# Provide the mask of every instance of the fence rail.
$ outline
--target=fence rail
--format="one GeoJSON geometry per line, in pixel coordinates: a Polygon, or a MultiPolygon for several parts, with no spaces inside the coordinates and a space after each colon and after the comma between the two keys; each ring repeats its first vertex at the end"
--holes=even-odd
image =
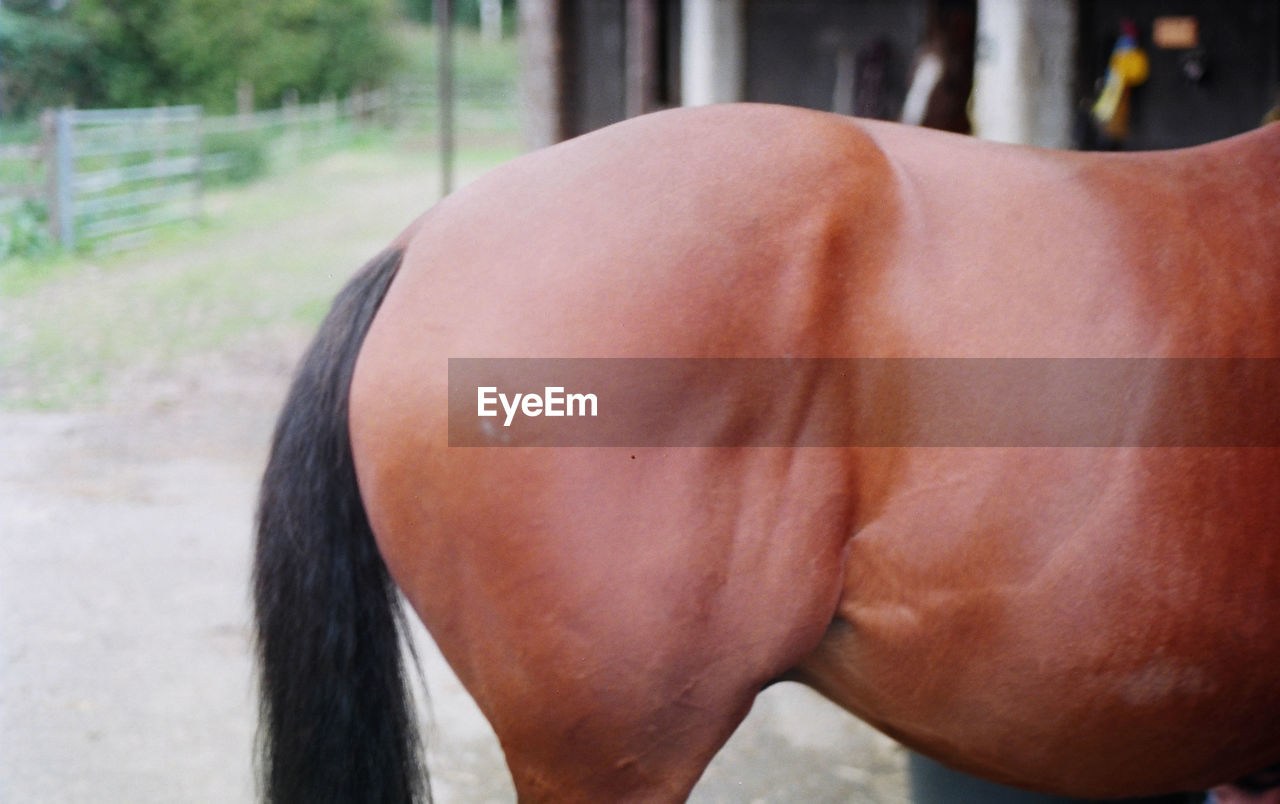
{"type": "Polygon", "coordinates": [[[46,191],[46,185],[40,178],[46,157],[46,146],[42,143],[36,144],[12,144],[0,145],[0,167],[6,168],[0,178],[0,215],[6,215],[21,208],[32,199],[42,199],[46,191]]]}
{"type": "Polygon", "coordinates": [[[104,251],[130,247],[146,240],[155,226],[201,217],[203,190],[212,177],[252,174],[267,159],[275,163],[295,161],[312,152],[327,150],[347,142],[358,123],[377,118],[385,119],[396,101],[389,90],[381,90],[308,105],[288,104],[278,109],[223,116],[205,116],[200,106],[97,110],[62,109],[47,111],[42,119],[43,139],[36,145],[0,145],[0,217],[33,205],[46,212],[51,236],[68,250],[86,245],[104,251]]]}

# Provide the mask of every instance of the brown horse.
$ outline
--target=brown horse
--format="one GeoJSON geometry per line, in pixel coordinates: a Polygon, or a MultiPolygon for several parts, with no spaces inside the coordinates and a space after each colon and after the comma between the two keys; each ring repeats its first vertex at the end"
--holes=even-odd
{"type": "MultiPolygon", "coordinates": [[[[449,358],[1280,358],[1280,126],[1178,153],[1086,155],[990,144],[948,134],[779,107],[726,106],[647,115],[513,161],[434,207],[350,283],[321,329],[282,413],[261,497],[256,579],[268,797],[281,801],[407,800],[421,792],[412,717],[397,649],[398,586],[497,732],[522,801],[682,800],[767,684],[797,679],[907,745],[954,767],[998,781],[1073,796],[1128,796],[1210,787],[1280,761],[1280,454],[1273,445],[738,447],[715,436],[769,425],[734,417],[739,404],[766,394],[780,415],[803,429],[813,396],[787,385],[717,383],[713,405],[696,383],[681,394],[677,426],[717,447],[449,447],[449,392],[449,358]]],[[[931,385],[899,389],[907,402],[946,407],[931,385]]],[[[1136,403],[1120,411],[1136,427],[1158,412],[1136,403]]]]}

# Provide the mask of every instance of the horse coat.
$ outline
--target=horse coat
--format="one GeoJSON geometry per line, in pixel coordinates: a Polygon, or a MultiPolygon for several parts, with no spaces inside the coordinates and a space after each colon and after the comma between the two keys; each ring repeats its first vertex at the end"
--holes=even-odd
{"type": "MultiPolygon", "coordinates": [[[[1186,151],[1102,155],[1046,151],[795,109],[745,105],[659,112],[531,154],[493,171],[418,219],[369,270],[390,285],[370,321],[350,332],[349,411],[341,380],[335,381],[363,509],[389,573],[497,732],[522,800],[682,800],[765,686],[783,679],[803,682],[911,748],[991,780],[1072,796],[1125,796],[1210,787],[1280,760],[1280,457],[1273,445],[735,447],[720,436],[777,424],[735,419],[735,409],[763,396],[796,433],[811,422],[822,382],[774,387],[756,377],[717,386],[714,404],[683,406],[677,427],[711,447],[451,447],[449,358],[1278,358],[1280,350],[1280,126],[1186,151]]],[[[1136,428],[1160,415],[1161,395],[1139,387],[1119,409],[1136,428]]],[[[273,595],[269,527],[260,535],[259,604],[273,595]]],[[[945,411],[947,398],[925,384],[897,389],[910,403],[945,411]]],[[[857,405],[837,406],[823,414],[857,419],[857,405]]],[[[654,387],[647,402],[662,407],[670,390],[654,387]]]]}

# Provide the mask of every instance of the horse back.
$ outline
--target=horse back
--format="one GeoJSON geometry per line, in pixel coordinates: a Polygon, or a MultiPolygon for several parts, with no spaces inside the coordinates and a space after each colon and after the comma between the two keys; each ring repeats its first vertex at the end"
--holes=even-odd
{"type": "MultiPolygon", "coordinates": [[[[837,616],[821,646],[803,662],[797,675],[907,744],[986,777],[1073,795],[1115,796],[1204,787],[1259,768],[1276,759],[1280,696],[1274,674],[1280,648],[1268,635],[1280,628],[1280,455],[1267,446],[868,449],[858,462],[863,498],[850,541],[837,616]]],[[[910,186],[905,252],[874,302],[906,355],[918,356],[1057,358],[1275,358],[1280,347],[1280,201],[1275,182],[1280,127],[1199,149],[1150,155],[1078,155],[953,144],[920,132],[871,126],[910,186]]],[[[1150,426],[1174,400],[1139,386],[1114,400],[1134,427],[1150,426]]],[[[1212,388],[1196,387],[1206,415],[1221,415],[1212,388]]],[[[1169,382],[1184,364],[1166,360],[1157,371],[1169,382]]]]}
{"type": "MultiPolygon", "coordinates": [[[[1278,617],[1280,467],[1272,450],[1100,448],[590,449],[449,448],[449,357],[1275,357],[1280,346],[1275,185],[1257,178],[1275,164],[1280,128],[1190,154],[1091,156],[1015,148],[795,110],[730,107],[652,115],[516,160],[445,201],[403,238],[405,260],[366,338],[352,383],[351,432],[361,492],[388,567],[499,734],[521,790],[591,790],[616,798],[654,784],[678,799],[766,684],[790,671],[884,730],[947,761],[1001,779],[1069,792],[1115,795],[1222,779],[1275,759],[1280,703],[1272,672],[1278,617]],[[585,778],[591,768],[622,767],[615,775],[585,778]]],[[[731,430],[737,401],[760,387],[716,388],[718,405],[693,406],[680,426],[703,435],[731,430]]],[[[803,421],[812,398],[777,388],[778,415],[803,421]]]]}

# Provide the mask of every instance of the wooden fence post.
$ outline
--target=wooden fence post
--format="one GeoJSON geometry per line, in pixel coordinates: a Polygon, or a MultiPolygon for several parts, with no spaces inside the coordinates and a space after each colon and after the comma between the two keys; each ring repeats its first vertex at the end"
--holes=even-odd
{"type": "Polygon", "coordinates": [[[73,124],[74,110],[69,107],[55,110],[45,109],[41,118],[47,163],[48,202],[51,233],[64,249],[69,251],[75,248],[74,214],[73,199],[74,159],[73,124]]]}
{"type": "Polygon", "coordinates": [[[42,110],[40,117],[41,135],[41,159],[45,165],[44,190],[44,198],[48,215],[49,234],[56,241],[59,235],[56,210],[56,142],[54,110],[47,108],[42,110]]]}

